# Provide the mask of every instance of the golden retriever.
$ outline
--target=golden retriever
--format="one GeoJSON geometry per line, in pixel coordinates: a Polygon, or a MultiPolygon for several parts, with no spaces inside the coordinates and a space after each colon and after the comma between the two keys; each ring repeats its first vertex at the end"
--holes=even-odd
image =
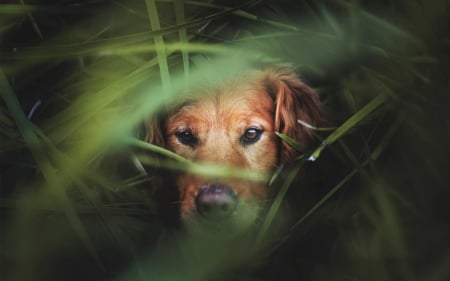
{"type": "MultiPolygon", "coordinates": [[[[297,76],[293,68],[283,64],[239,73],[223,81],[212,83],[206,87],[202,85],[195,90],[193,95],[183,95],[183,101],[157,122],[149,123],[147,141],[165,148],[195,163],[218,165],[237,169],[244,171],[271,174],[282,163],[289,165],[300,154],[277,136],[276,132],[283,133],[306,147],[313,138],[311,131],[300,123],[314,125],[322,118],[322,110],[318,95],[297,76]]],[[[212,222],[216,223],[243,219],[251,222],[258,216],[269,196],[268,181],[258,182],[233,177],[221,178],[201,176],[187,172],[170,173],[169,180],[173,182],[174,187],[167,185],[162,188],[176,188],[178,196],[178,213],[183,223],[212,222]]]]}

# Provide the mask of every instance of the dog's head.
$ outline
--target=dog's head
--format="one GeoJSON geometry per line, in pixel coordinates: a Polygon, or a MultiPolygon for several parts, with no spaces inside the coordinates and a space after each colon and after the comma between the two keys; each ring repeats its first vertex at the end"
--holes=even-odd
{"type": "MultiPolygon", "coordinates": [[[[308,128],[300,124],[298,120],[314,125],[322,118],[322,111],[317,94],[300,79],[290,67],[279,66],[260,70],[253,70],[210,86],[201,86],[194,90],[194,94],[189,96],[157,122],[149,122],[147,141],[166,148],[194,162],[202,164],[229,167],[243,171],[271,174],[280,163],[291,164],[299,154],[289,145],[281,140],[274,132],[285,134],[305,146],[314,138],[308,128]]],[[[175,174],[172,179],[179,195],[179,213],[182,221],[190,222],[231,219],[237,217],[253,221],[269,195],[267,182],[255,182],[231,177],[225,179],[200,176],[188,172],[175,174]]]]}

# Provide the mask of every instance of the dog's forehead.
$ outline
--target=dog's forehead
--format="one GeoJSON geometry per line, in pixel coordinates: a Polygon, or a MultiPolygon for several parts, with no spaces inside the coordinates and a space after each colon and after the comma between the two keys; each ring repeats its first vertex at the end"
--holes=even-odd
{"type": "Polygon", "coordinates": [[[228,85],[228,87],[219,87],[206,89],[199,93],[196,93],[195,98],[190,98],[183,102],[176,112],[175,114],[182,118],[190,116],[202,119],[203,118],[207,119],[216,116],[226,117],[232,115],[240,115],[243,117],[250,115],[256,116],[270,114],[273,109],[273,101],[266,92],[263,87],[257,87],[253,85],[242,84],[240,85],[228,85]]]}

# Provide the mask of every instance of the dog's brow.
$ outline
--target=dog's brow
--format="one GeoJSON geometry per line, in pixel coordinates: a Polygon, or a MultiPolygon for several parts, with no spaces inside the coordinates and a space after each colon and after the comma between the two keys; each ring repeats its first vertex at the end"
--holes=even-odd
{"type": "Polygon", "coordinates": [[[192,106],[193,105],[197,102],[195,99],[191,99],[187,98],[188,99],[183,99],[182,102],[176,101],[169,110],[168,113],[169,116],[173,114],[182,110],[183,108],[192,106]]]}
{"type": "Polygon", "coordinates": [[[191,106],[195,103],[195,100],[193,99],[189,99],[184,101],[179,105],[179,107],[180,109],[184,107],[191,106]]]}

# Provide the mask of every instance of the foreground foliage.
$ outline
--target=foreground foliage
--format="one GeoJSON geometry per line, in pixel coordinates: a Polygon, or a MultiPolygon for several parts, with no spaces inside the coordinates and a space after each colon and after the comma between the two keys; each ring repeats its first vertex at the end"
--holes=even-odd
{"type": "MultiPolygon", "coordinates": [[[[211,280],[215,278],[237,280],[445,280],[449,278],[450,247],[448,149],[450,126],[447,110],[449,103],[449,1],[383,1],[382,5],[361,1],[160,1],[71,1],[52,3],[18,4],[14,1],[0,4],[0,69],[1,195],[0,276],[2,280],[211,280]],[[332,128],[315,128],[321,143],[306,153],[288,175],[283,174],[281,189],[257,235],[241,241],[225,242],[218,237],[201,237],[193,241],[184,237],[167,237],[158,221],[152,195],[152,177],[135,163],[143,158],[135,149],[166,155],[170,168],[193,170],[225,177],[234,171],[193,166],[178,157],[138,140],[138,126],[150,115],[179,97],[179,90],[206,78],[219,78],[256,60],[278,60],[295,64],[305,79],[316,88],[329,111],[332,128]],[[295,220],[276,238],[271,236],[286,200],[295,220]],[[218,68],[215,59],[224,57],[226,62],[218,68]]],[[[159,165],[151,156],[144,161],[151,167],[159,165]]]]}

